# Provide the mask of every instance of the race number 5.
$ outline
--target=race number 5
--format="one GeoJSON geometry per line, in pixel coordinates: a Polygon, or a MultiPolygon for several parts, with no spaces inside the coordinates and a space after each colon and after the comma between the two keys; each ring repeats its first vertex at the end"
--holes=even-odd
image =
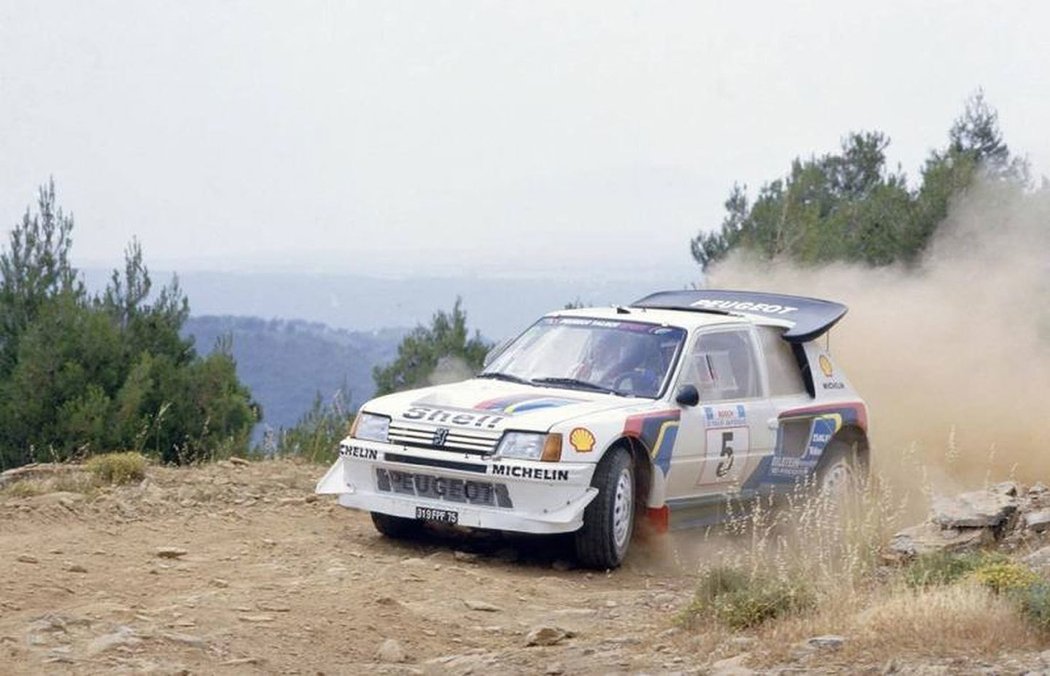
{"type": "Polygon", "coordinates": [[[733,466],[734,458],[734,448],[733,444],[734,436],[734,431],[724,431],[721,435],[721,449],[720,456],[722,459],[717,466],[716,473],[717,477],[724,477],[733,466]]]}
{"type": "Polygon", "coordinates": [[[745,453],[749,450],[749,431],[747,427],[734,427],[709,429],[706,433],[708,463],[714,464],[714,479],[721,479],[727,477],[733,469],[737,461],[736,454],[745,453]]]}

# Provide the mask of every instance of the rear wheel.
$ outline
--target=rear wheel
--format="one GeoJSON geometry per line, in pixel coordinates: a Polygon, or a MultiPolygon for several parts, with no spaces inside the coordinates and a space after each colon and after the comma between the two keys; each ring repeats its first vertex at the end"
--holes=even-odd
{"type": "Polygon", "coordinates": [[[410,537],[419,533],[422,528],[422,522],[417,520],[411,519],[375,512],[370,512],[375,529],[385,536],[395,539],[400,539],[410,537]]]}
{"type": "Polygon", "coordinates": [[[575,546],[578,559],[582,565],[593,568],[604,569],[616,568],[621,564],[626,554],[634,528],[635,512],[634,472],[629,453],[620,446],[609,450],[596,469],[590,485],[598,489],[598,494],[585,509],[582,528],[576,533],[575,546]]]}
{"type": "Polygon", "coordinates": [[[840,440],[832,440],[824,451],[823,458],[817,472],[817,489],[820,495],[835,498],[849,495],[858,489],[867,476],[867,464],[859,452],[857,443],[850,443],[840,440]]]}

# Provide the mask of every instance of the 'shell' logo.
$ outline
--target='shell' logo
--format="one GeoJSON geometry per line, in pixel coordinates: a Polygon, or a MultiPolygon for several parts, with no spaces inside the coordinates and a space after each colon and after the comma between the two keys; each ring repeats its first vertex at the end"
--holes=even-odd
{"type": "Polygon", "coordinates": [[[435,430],[433,437],[433,446],[440,447],[445,445],[449,431],[449,429],[440,427],[435,430]]]}

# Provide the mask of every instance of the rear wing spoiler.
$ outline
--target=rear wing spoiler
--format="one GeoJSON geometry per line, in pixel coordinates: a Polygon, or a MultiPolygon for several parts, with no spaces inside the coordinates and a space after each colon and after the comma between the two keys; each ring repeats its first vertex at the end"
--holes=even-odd
{"type": "Polygon", "coordinates": [[[681,290],[656,292],[632,303],[631,308],[669,309],[733,315],[742,314],[757,315],[787,322],[792,324],[783,335],[783,339],[792,343],[803,343],[814,339],[825,333],[846,314],[848,308],[840,303],[812,298],[779,294],[724,290],[681,290]]]}

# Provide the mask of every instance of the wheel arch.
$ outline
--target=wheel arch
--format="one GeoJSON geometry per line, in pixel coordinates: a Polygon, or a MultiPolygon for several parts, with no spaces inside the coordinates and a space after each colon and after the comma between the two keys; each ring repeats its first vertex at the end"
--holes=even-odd
{"type": "Polygon", "coordinates": [[[866,431],[859,426],[850,424],[844,426],[835,433],[828,444],[828,448],[836,444],[844,447],[865,470],[870,466],[870,447],[866,431]]]}
{"type": "Polygon", "coordinates": [[[650,496],[654,493],[653,483],[655,474],[650,449],[648,449],[643,440],[636,436],[624,435],[612,442],[606,452],[614,448],[621,447],[629,453],[634,470],[635,506],[637,512],[643,510],[647,507],[650,496]]]}

